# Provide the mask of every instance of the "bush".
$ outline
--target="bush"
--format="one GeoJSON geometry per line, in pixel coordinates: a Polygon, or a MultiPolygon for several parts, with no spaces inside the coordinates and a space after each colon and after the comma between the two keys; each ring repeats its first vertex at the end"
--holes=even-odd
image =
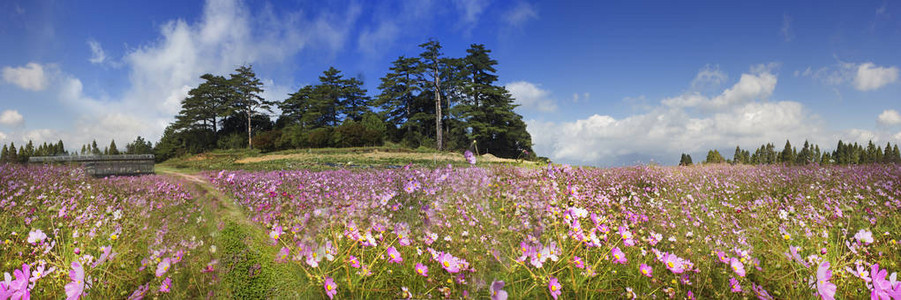
{"type": "Polygon", "coordinates": [[[332,134],[332,129],[327,127],[317,128],[312,130],[307,133],[307,146],[317,148],[323,148],[331,146],[332,134]]]}
{"type": "Polygon", "coordinates": [[[218,140],[217,145],[219,149],[242,149],[247,147],[247,138],[246,133],[232,133],[222,137],[218,140]]]}
{"type": "Polygon", "coordinates": [[[254,148],[259,150],[262,152],[270,152],[278,150],[277,142],[281,139],[282,133],[280,130],[274,130],[270,131],[266,131],[259,134],[253,138],[252,143],[254,148]]]}

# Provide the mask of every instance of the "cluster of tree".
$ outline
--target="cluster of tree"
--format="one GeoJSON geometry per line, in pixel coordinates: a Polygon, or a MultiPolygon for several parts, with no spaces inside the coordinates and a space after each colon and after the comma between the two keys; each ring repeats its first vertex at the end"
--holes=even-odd
{"type": "Polygon", "coordinates": [[[182,101],[182,109],[154,149],[158,159],[205,151],[216,148],[235,148],[248,147],[268,151],[290,148],[325,147],[344,147],[376,145],[389,141],[413,148],[424,146],[444,150],[470,149],[503,157],[533,156],[531,140],[521,116],[514,112],[513,98],[505,88],[497,84],[496,61],[489,57],[490,50],[479,44],[471,45],[464,58],[444,57],[439,42],[432,40],[421,45],[422,53],[414,57],[400,56],[381,80],[378,95],[369,98],[360,78],[346,77],[333,67],[323,72],[317,84],[305,86],[278,103],[261,98],[262,84],[248,65],[240,67],[228,77],[206,74],[200,77],[205,80],[182,101]],[[282,112],[273,123],[267,114],[275,104],[282,112]]]}
{"type": "Polygon", "coordinates": [[[11,142],[8,147],[5,143],[0,154],[0,163],[26,163],[31,156],[46,156],[67,155],[68,153],[65,149],[63,142],[61,140],[56,143],[47,144],[46,142],[36,148],[31,140],[29,140],[26,145],[22,146],[17,150],[14,142],[11,142]]]}
{"type": "MultiPolygon", "coordinates": [[[[4,144],[0,156],[0,163],[26,163],[30,157],[41,156],[61,156],[70,154],[65,148],[63,141],[61,139],[56,143],[44,143],[36,148],[33,146],[33,142],[29,140],[27,144],[16,149],[14,141],[8,145],[4,144]]],[[[124,151],[119,150],[114,140],[106,147],[102,150],[99,149],[96,140],[91,143],[82,146],[80,152],[74,152],[70,155],[106,155],[129,154],[153,154],[153,144],[139,136],[135,140],[127,145],[124,151]]]]}
{"type": "MultiPolygon", "coordinates": [[[[831,152],[822,151],[818,145],[812,145],[806,141],[800,151],[788,141],[781,151],[777,151],[772,143],[762,145],[752,153],[748,150],[744,150],[737,146],[732,159],[727,161],[717,150],[709,150],[704,163],[721,163],[761,165],[766,164],[793,164],[802,165],[814,163],[819,164],[841,164],[901,163],[901,154],[897,144],[886,143],[885,147],[875,145],[871,140],[865,147],[856,143],[852,144],[845,144],[840,139],[835,150],[831,152]]],[[[690,156],[683,154],[679,165],[692,165],[690,156]]]]}
{"type": "Polygon", "coordinates": [[[79,153],[81,155],[108,155],[131,154],[153,154],[153,147],[152,143],[143,139],[142,137],[138,136],[136,140],[126,145],[124,152],[118,148],[114,140],[111,141],[110,145],[101,150],[98,147],[96,140],[89,144],[83,145],[79,153]]]}

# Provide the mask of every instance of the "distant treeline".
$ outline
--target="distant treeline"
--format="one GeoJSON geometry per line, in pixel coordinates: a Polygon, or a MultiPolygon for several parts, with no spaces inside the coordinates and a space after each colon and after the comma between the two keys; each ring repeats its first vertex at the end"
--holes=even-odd
{"type": "Polygon", "coordinates": [[[471,149],[479,153],[491,153],[500,157],[533,157],[531,138],[521,117],[513,111],[516,106],[510,93],[497,82],[496,61],[489,57],[490,50],[479,44],[472,44],[462,59],[443,56],[439,42],[431,40],[421,45],[422,53],[413,57],[400,56],[380,80],[379,93],[373,97],[368,96],[361,77],[346,77],[334,66],[324,71],[316,84],[304,86],[277,102],[262,98],[263,84],[256,76],[251,66],[242,66],[227,76],[208,74],[202,75],[203,82],[191,90],[183,101],[175,122],[168,126],[155,150],[158,159],[163,160],[173,157],[216,149],[255,148],[264,151],[298,148],[374,146],[389,142],[412,148],[425,147],[441,150],[455,150],[471,149]],[[269,115],[276,106],[281,112],[273,123],[269,115]]]}
{"type": "Polygon", "coordinates": [[[62,140],[49,144],[45,143],[35,148],[31,139],[24,146],[20,146],[17,150],[14,141],[8,145],[4,144],[0,153],[0,163],[26,163],[30,157],[37,156],[52,156],[75,155],[106,155],[129,154],[153,154],[153,148],[152,143],[138,136],[136,140],[126,145],[125,149],[120,151],[116,145],[115,140],[112,140],[109,146],[105,147],[101,151],[98,147],[96,140],[89,144],[82,146],[80,152],[71,153],[66,150],[62,140]]]}
{"type": "MultiPolygon", "coordinates": [[[[886,143],[885,147],[875,145],[871,140],[865,147],[856,143],[843,143],[840,139],[834,151],[830,152],[821,151],[818,145],[811,146],[806,140],[800,151],[787,140],[782,150],[777,152],[774,145],[770,143],[761,146],[752,153],[737,146],[731,160],[724,159],[718,150],[709,150],[704,164],[714,163],[747,164],[759,165],[768,164],[795,164],[799,165],[812,164],[842,164],[901,163],[901,154],[897,144],[886,143]]],[[[692,160],[690,155],[683,153],[679,165],[692,165],[692,160]]]]}

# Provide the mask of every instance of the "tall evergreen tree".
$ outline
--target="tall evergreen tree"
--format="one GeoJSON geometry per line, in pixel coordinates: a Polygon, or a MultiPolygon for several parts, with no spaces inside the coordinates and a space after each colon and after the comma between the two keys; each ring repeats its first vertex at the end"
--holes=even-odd
{"type": "Polygon", "coordinates": [[[7,162],[9,153],[8,149],[6,144],[4,144],[2,150],[2,152],[0,152],[0,163],[4,163],[7,162]]]}
{"type": "Polygon", "coordinates": [[[787,140],[784,148],[780,155],[779,160],[779,162],[789,164],[793,162],[793,149],[789,141],[787,140]]]}
{"type": "Polygon", "coordinates": [[[11,142],[10,145],[7,158],[7,162],[14,163],[18,162],[19,160],[16,148],[14,142],[11,142]]]}
{"type": "Polygon", "coordinates": [[[363,88],[363,81],[356,78],[350,78],[342,81],[341,93],[342,99],[339,111],[346,119],[350,119],[358,122],[362,121],[363,117],[366,113],[371,112],[371,99],[366,95],[367,90],[363,88]]]}
{"type": "Polygon", "coordinates": [[[406,57],[402,56],[394,61],[389,73],[382,77],[379,87],[381,91],[377,98],[377,104],[381,107],[383,116],[391,126],[403,132],[408,136],[412,135],[413,125],[406,123],[412,118],[414,102],[421,88],[417,83],[416,74],[418,73],[417,68],[419,64],[419,59],[415,57],[406,57]]]}
{"type": "Polygon", "coordinates": [[[110,145],[109,146],[108,154],[111,155],[119,155],[120,153],[116,145],[114,140],[112,140],[110,145]]]}
{"type": "Polygon", "coordinates": [[[515,105],[509,92],[502,86],[496,85],[497,78],[495,66],[498,62],[489,56],[490,50],[479,44],[474,44],[467,50],[468,54],[463,60],[466,71],[467,79],[463,89],[464,99],[460,105],[467,125],[470,139],[475,141],[481,152],[487,152],[502,157],[515,157],[525,152],[531,153],[531,137],[525,129],[525,125],[521,116],[514,112],[515,105]]]}
{"type": "Polygon", "coordinates": [[[214,135],[218,132],[218,125],[221,117],[225,117],[227,110],[227,103],[231,95],[231,88],[230,83],[225,77],[209,74],[205,74],[200,77],[205,81],[195,88],[190,90],[186,98],[182,100],[182,109],[176,117],[179,129],[204,129],[211,130],[214,135]]]}
{"type": "Polygon", "coordinates": [[[443,150],[444,142],[442,131],[442,123],[443,119],[442,112],[443,103],[441,97],[442,81],[442,77],[446,75],[446,67],[442,62],[443,53],[440,52],[442,47],[438,41],[431,40],[423,44],[419,45],[424,50],[420,55],[421,71],[420,84],[431,89],[434,94],[435,113],[436,145],[436,150],[443,150]]]}
{"type": "Polygon", "coordinates": [[[231,112],[241,114],[246,120],[246,127],[248,139],[248,148],[252,149],[252,120],[254,116],[258,114],[258,110],[271,111],[272,102],[263,99],[260,95],[263,91],[263,84],[256,76],[252,69],[252,66],[242,66],[234,70],[237,72],[230,75],[229,81],[232,89],[232,96],[229,102],[230,108],[225,112],[231,112]]]}

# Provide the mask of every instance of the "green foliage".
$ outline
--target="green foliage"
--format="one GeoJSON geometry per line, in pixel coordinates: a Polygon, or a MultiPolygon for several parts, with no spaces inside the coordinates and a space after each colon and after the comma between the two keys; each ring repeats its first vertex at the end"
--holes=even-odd
{"type": "Polygon", "coordinates": [[[110,145],[108,149],[109,149],[108,152],[109,155],[119,155],[120,153],[116,145],[114,140],[112,140],[110,145]]]}
{"type": "Polygon", "coordinates": [[[710,164],[725,163],[726,161],[723,157],[718,151],[719,150],[709,150],[706,158],[703,164],[710,164]]]}
{"type": "Polygon", "coordinates": [[[328,127],[323,127],[314,129],[308,132],[306,140],[309,147],[322,148],[331,146],[332,136],[332,128],[328,127]]]}
{"type": "Polygon", "coordinates": [[[149,141],[145,141],[140,135],[133,142],[126,145],[126,154],[153,154],[153,146],[149,141]]]}
{"type": "Polygon", "coordinates": [[[693,164],[691,156],[688,154],[682,153],[679,164],[681,166],[690,166],[693,164]]]}
{"type": "Polygon", "coordinates": [[[264,299],[269,295],[273,282],[270,263],[263,259],[259,249],[248,245],[252,243],[244,228],[232,221],[228,221],[221,233],[219,242],[222,246],[222,259],[221,263],[224,269],[223,281],[226,285],[227,291],[233,299],[264,299]]]}
{"type": "Polygon", "coordinates": [[[278,142],[281,138],[282,132],[278,130],[273,130],[264,132],[258,134],[253,141],[253,147],[260,150],[262,152],[269,152],[273,151],[278,150],[278,142]]]}

